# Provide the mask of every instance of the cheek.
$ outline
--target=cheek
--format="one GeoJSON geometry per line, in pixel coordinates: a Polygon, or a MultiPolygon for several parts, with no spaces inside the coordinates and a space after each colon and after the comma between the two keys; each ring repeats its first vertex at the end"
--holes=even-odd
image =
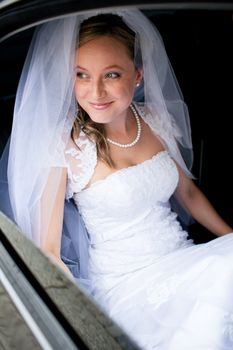
{"type": "Polygon", "coordinates": [[[86,93],[87,93],[86,90],[87,90],[84,85],[79,82],[76,82],[75,85],[74,90],[75,88],[75,95],[77,100],[78,100],[85,97],[86,93]]]}
{"type": "Polygon", "coordinates": [[[127,84],[129,85],[125,85],[124,87],[125,88],[121,90],[121,95],[123,99],[130,99],[128,98],[132,99],[134,95],[135,89],[135,84],[127,84]]]}
{"type": "Polygon", "coordinates": [[[134,91],[135,87],[135,83],[133,79],[128,79],[126,80],[125,80],[115,86],[114,87],[114,92],[119,95],[125,96],[127,95],[131,95],[134,91]]]}

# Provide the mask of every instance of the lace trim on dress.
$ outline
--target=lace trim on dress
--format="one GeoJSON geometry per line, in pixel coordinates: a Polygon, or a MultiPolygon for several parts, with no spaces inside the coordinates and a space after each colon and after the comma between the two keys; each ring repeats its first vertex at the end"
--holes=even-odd
{"type": "Polygon", "coordinates": [[[92,176],[97,163],[97,153],[96,144],[88,138],[86,134],[81,130],[78,138],[74,140],[76,145],[78,146],[77,148],[73,147],[68,148],[65,152],[67,161],[68,169],[68,180],[66,194],[66,198],[68,199],[72,197],[74,193],[80,192],[82,190],[86,187],[92,176]]]}
{"type": "Polygon", "coordinates": [[[134,104],[139,114],[150,127],[155,134],[160,137],[162,142],[168,144],[171,139],[178,139],[182,136],[181,135],[180,131],[176,125],[174,120],[172,116],[170,114],[170,121],[168,122],[166,118],[162,118],[164,117],[159,112],[155,105],[151,104],[147,106],[144,105],[144,103],[136,103],[134,104]]]}
{"type": "Polygon", "coordinates": [[[158,308],[161,304],[165,303],[168,299],[176,293],[177,289],[181,283],[182,279],[179,275],[175,274],[174,275],[166,279],[158,284],[152,282],[148,289],[147,290],[147,298],[148,302],[149,302],[154,310],[158,308]]]}

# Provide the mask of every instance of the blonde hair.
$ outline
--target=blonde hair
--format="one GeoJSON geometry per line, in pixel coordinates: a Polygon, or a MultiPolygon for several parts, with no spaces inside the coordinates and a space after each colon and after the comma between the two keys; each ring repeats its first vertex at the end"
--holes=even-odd
{"type": "MultiPolygon", "coordinates": [[[[126,48],[130,57],[134,62],[134,51],[135,33],[125,24],[120,16],[111,14],[103,14],[95,16],[89,18],[82,23],[80,28],[78,42],[78,48],[99,36],[110,36],[120,41],[126,48]]],[[[74,125],[72,135],[76,131],[78,134],[81,128],[88,137],[96,143],[97,151],[97,157],[111,167],[114,167],[114,163],[110,155],[109,147],[106,136],[104,125],[93,121],[91,119],[84,109],[78,106],[78,111],[74,125]]]]}

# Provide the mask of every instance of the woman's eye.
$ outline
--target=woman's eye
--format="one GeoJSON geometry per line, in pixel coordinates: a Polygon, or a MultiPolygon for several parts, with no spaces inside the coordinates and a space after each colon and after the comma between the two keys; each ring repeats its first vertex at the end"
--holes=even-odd
{"type": "Polygon", "coordinates": [[[115,79],[120,77],[120,74],[116,72],[110,72],[106,74],[106,78],[115,79]]]}
{"type": "Polygon", "coordinates": [[[88,79],[89,78],[88,74],[87,74],[83,72],[77,72],[76,75],[78,79],[88,79]]]}

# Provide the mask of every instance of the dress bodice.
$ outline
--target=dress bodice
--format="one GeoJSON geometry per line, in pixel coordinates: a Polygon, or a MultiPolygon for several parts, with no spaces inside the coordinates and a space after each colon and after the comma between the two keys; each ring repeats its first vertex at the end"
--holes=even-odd
{"type": "Polygon", "coordinates": [[[137,229],[139,221],[151,215],[151,213],[158,218],[170,210],[168,201],[174,190],[177,184],[178,176],[176,166],[166,151],[161,151],[155,155],[150,159],[146,160],[140,164],[121,169],[94,183],[89,187],[78,193],[74,194],[74,199],[86,224],[88,230],[91,234],[91,243],[96,244],[112,239],[120,239],[125,238],[125,229],[133,228],[137,229]],[[108,234],[110,229],[111,235],[108,234]]]}
{"type": "Polygon", "coordinates": [[[74,195],[75,200],[90,236],[89,261],[89,275],[93,281],[97,279],[98,288],[109,288],[119,282],[119,278],[145,266],[152,264],[157,258],[192,243],[187,240],[187,233],[183,231],[179,223],[176,219],[176,214],[171,211],[169,200],[177,185],[178,179],[178,173],[177,168],[167,151],[161,151],[151,158],[137,165],[122,169],[93,184],[89,187],[74,195]]]}

